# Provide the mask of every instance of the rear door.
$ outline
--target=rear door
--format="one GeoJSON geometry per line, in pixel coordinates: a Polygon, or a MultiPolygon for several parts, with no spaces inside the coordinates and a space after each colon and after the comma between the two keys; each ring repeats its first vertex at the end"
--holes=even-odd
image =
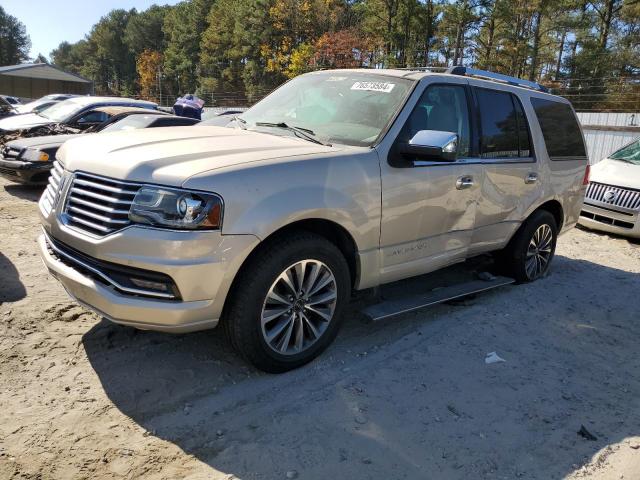
{"type": "Polygon", "coordinates": [[[400,131],[391,136],[390,144],[379,146],[382,188],[381,249],[381,283],[387,282],[431,271],[465,258],[468,250],[474,225],[477,199],[482,182],[482,168],[473,157],[472,120],[467,79],[454,77],[441,84],[433,80],[417,92],[418,98],[402,112],[400,131]],[[458,159],[454,161],[431,161],[403,156],[398,159],[397,145],[407,141],[420,130],[434,130],[458,133],[458,159]]]}
{"type": "Polygon", "coordinates": [[[523,220],[532,206],[539,202],[542,195],[541,175],[532,145],[530,129],[521,100],[513,93],[499,86],[492,88],[474,86],[472,89],[476,108],[480,134],[480,165],[483,171],[483,184],[476,211],[474,232],[470,244],[470,255],[500,248],[507,242],[523,220]]]}

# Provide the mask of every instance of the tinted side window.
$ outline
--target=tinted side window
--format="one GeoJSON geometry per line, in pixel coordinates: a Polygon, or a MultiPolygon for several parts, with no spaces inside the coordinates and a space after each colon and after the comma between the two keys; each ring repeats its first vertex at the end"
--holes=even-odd
{"type": "Polygon", "coordinates": [[[477,98],[481,124],[481,158],[510,158],[519,156],[519,141],[517,116],[511,94],[507,92],[476,88],[475,90],[477,98]]]}
{"type": "Polygon", "coordinates": [[[583,140],[578,124],[577,120],[570,106],[567,104],[550,100],[532,97],[531,102],[539,122],[549,157],[567,157],[586,156],[586,152],[583,140]]]}
{"type": "Polygon", "coordinates": [[[512,99],[515,107],[518,127],[519,155],[521,157],[532,157],[531,145],[528,122],[522,106],[518,98],[512,95],[512,99]]]}
{"type": "Polygon", "coordinates": [[[453,85],[432,85],[425,90],[405,124],[399,136],[400,141],[407,142],[420,130],[433,130],[458,133],[458,149],[457,156],[462,157],[469,156],[470,140],[470,133],[469,112],[465,89],[463,86],[453,85]]]}

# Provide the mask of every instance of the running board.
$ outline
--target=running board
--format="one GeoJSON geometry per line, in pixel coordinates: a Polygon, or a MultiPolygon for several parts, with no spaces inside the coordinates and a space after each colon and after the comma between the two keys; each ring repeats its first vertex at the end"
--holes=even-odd
{"type": "Polygon", "coordinates": [[[373,321],[384,320],[395,316],[414,311],[430,306],[493,289],[499,287],[515,283],[514,279],[500,276],[496,276],[488,280],[474,280],[446,287],[438,288],[426,293],[412,295],[401,298],[384,301],[365,308],[362,312],[368,320],[373,321]]]}

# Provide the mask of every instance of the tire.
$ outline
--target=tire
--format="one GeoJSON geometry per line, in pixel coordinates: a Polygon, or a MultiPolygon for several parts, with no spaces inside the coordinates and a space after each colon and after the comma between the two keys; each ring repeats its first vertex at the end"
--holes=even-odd
{"type": "Polygon", "coordinates": [[[236,280],[222,319],[225,330],[234,349],[257,368],[270,373],[280,373],[300,367],[318,356],[334,339],[342,322],[344,308],[350,298],[351,278],[346,259],[335,245],[324,238],[309,232],[300,231],[285,234],[264,243],[241,270],[236,280]],[[300,271],[303,282],[299,283],[300,271]]]}
{"type": "Polygon", "coordinates": [[[505,274],[514,278],[519,283],[525,283],[534,281],[545,276],[554,257],[558,232],[558,228],[554,216],[546,210],[536,210],[519,229],[506,247],[500,254],[498,259],[501,269],[505,274]]]}

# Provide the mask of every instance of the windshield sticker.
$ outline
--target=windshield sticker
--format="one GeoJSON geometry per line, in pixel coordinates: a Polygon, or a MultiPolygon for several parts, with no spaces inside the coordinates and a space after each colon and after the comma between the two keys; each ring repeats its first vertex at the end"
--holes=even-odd
{"type": "Polygon", "coordinates": [[[351,88],[351,90],[360,90],[381,92],[388,93],[392,91],[396,84],[391,83],[377,82],[355,82],[351,88]]]}
{"type": "Polygon", "coordinates": [[[338,82],[343,81],[348,79],[348,77],[340,76],[331,76],[325,81],[330,82],[338,82]]]}

